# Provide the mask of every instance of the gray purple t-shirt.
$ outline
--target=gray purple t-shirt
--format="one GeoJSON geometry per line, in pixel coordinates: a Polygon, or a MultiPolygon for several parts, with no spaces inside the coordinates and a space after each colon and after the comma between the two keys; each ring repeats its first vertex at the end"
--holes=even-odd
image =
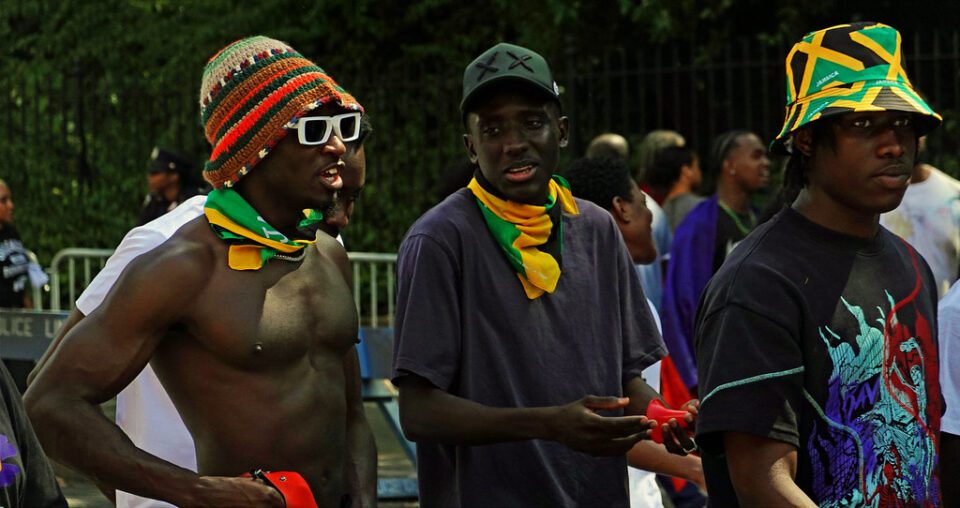
{"type": "MultiPolygon", "coordinates": [[[[619,232],[607,211],[578,198],[579,216],[563,215],[562,273],[555,292],[531,301],[486,226],[472,192],[462,189],[428,212],[411,227],[399,250],[396,342],[394,354],[395,382],[401,385],[404,377],[414,373],[453,395],[493,407],[540,407],[566,404],[588,395],[621,396],[625,382],[641,375],[642,370],[667,354],[619,232]]],[[[479,446],[454,446],[418,442],[418,470],[422,506],[628,506],[626,457],[594,457],[545,440],[530,440],[479,446]]]]}

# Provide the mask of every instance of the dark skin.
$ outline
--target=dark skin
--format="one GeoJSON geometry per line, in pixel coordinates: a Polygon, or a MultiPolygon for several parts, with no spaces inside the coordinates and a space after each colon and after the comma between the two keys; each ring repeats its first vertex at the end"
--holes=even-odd
{"type": "Polygon", "coordinates": [[[738,213],[745,214],[749,211],[750,196],[765,188],[768,182],[770,161],[767,157],[767,149],[757,135],[751,133],[739,136],[736,140],[736,144],[730,151],[721,165],[721,170],[718,180],[717,193],[719,200],[738,213]]]}
{"type": "MultiPolygon", "coordinates": [[[[640,377],[632,379],[624,385],[625,397],[587,395],[560,407],[507,408],[486,406],[441,390],[420,376],[408,374],[399,383],[401,425],[410,440],[469,446],[532,439],[546,439],[561,443],[573,449],[595,455],[623,455],[641,440],[648,439],[653,422],[642,416],[649,401],[658,396],[640,377]],[[602,417],[595,410],[623,408],[627,417],[602,417]]],[[[501,193],[511,200],[542,205],[547,199],[549,181],[557,162],[560,147],[567,144],[568,119],[558,116],[559,109],[538,95],[521,92],[498,94],[477,105],[466,117],[468,133],[463,138],[472,162],[478,163],[484,176],[501,193]]],[[[673,423],[664,444],[673,452],[682,453],[682,448],[693,449],[692,440],[673,423]]],[[[697,408],[693,406],[686,418],[692,423],[697,408]]]]}
{"type": "MultiPolygon", "coordinates": [[[[227,246],[214,235],[204,216],[185,225],[167,242],[131,263],[101,306],[71,330],[52,353],[25,398],[36,429],[49,455],[91,475],[98,483],[182,506],[284,506],[279,492],[257,481],[235,476],[253,468],[296,471],[307,480],[320,506],[339,506],[345,493],[369,500],[371,493],[359,488],[370,469],[370,453],[362,452],[370,431],[360,432],[347,421],[362,412],[354,346],[358,320],[349,290],[346,252],[334,239],[321,234],[302,262],[270,261],[259,271],[237,272],[227,267],[227,246]],[[112,397],[130,381],[150,362],[195,439],[200,476],[137,450],[120,430],[97,410],[97,405],[112,397]],[[149,284],[157,279],[179,281],[176,285],[149,284]]],[[[338,163],[347,149],[337,137],[319,147],[299,146],[295,136],[287,136],[236,188],[269,223],[288,236],[294,236],[301,209],[328,207],[340,182],[324,172],[338,163]]]]}
{"type": "Polygon", "coordinates": [[[147,179],[150,192],[155,192],[161,195],[168,201],[173,201],[178,198],[180,189],[180,177],[178,173],[174,171],[161,171],[148,174],[147,179]]]}
{"type": "MultiPolygon", "coordinates": [[[[826,228],[853,236],[872,238],[879,228],[879,214],[893,209],[900,203],[907,186],[916,153],[917,139],[910,114],[894,112],[845,113],[831,127],[833,144],[823,141],[814,146],[811,128],[803,128],[794,133],[794,148],[810,158],[806,173],[808,182],[793,204],[793,208],[810,220],[826,228]]],[[[723,437],[730,477],[742,506],[816,506],[813,502],[795,483],[798,459],[798,449],[790,444],[759,436],[736,432],[726,432],[723,437]]]]}
{"type": "MultiPolygon", "coordinates": [[[[344,358],[344,375],[347,382],[347,440],[349,448],[345,489],[350,493],[355,507],[376,505],[376,467],[377,463],[376,446],[365,415],[359,380],[359,361],[355,350],[344,358]]],[[[355,202],[363,188],[365,180],[365,152],[362,144],[349,143],[343,158],[345,165],[342,174],[343,185],[338,193],[337,205],[329,207],[331,213],[325,213],[324,222],[318,227],[321,232],[335,238],[347,224],[353,211],[355,202]]],[[[67,334],[85,317],[78,309],[74,308],[44,354],[28,377],[28,387],[67,334]]],[[[110,501],[115,502],[115,490],[99,483],[99,488],[110,501]]]]}

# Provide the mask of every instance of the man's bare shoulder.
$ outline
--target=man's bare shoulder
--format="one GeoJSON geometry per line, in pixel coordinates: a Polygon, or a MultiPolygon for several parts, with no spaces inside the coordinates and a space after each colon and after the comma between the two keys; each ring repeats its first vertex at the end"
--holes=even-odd
{"type": "Polygon", "coordinates": [[[333,263],[343,275],[345,279],[349,280],[349,261],[347,253],[343,245],[333,237],[327,234],[322,231],[318,231],[314,245],[321,259],[323,259],[333,263]]]}
{"type": "MultiPolygon", "coordinates": [[[[124,275],[126,277],[146,277],[152,280],[176,280],[178,285],[185,284],[189,286],[206,281],[214,271],[215,264],[219,258],[225,256],[227,246],[215,237],[205,217],[201,216],[188,222],[165,242],[133,261],[124,275]]],[[[181,285],[181,290],[187,289],[181,285]]]]}

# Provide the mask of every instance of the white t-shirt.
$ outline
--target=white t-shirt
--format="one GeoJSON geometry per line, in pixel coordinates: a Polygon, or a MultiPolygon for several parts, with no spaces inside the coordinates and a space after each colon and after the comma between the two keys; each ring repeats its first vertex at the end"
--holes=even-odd
{"type": "MultiPolygon", "coordinates": [[[[164,460],[193,471],[197,471],[194,443],[178,412],[149,365],[125,388],[117,395],[116,423],[130,438],[136,446],[164,460]]],[[[76,301],[77,310],[88,316],[100,305],[127,265],[138,256],[155,248],[171,237],[184,224],[202,215],[206,196],[195,196],[186,201],[172,211],[146,224],[129,231],[104,267],[76,301]]],[[[117,490],[116,500],[118,508],[171,507],[168,503],[137,496],[117,490]]]]}
{"type": "Polygon", "coordinates": [[[960,437],[960,367],[960,306],[960,283],[956,283],[944,297],[940,300],[938,308],[938,325],[941,390],[946,407],[946,411],[941,420],[941,431],[960,437]]]}
{"type": "Polygon", "coordinates": [[[941,298],[957,279],[960,268],[960,182],[954,179],[934,167],[927,179],[922,182],[910,184],[899,207],[892,211],[881,215],[880,223],[891,231],[905,239],[922,255],[930,266],[938,286],[938,294],[941,298]]]}
{"type": "MultiPolygon", "coordinates": [[[[631,508],[663,508],[662,494],[656,481],[656,473],[628,466],[628,477],[631,508]]],[[[657,361],[642,371],[642,377],[653,390],[659,392],[661,362],[657,361]]],[[[648,298],[648,304],[652,313],[658,329],[662,331],[659,315],[652,302],[648,298]]]]}

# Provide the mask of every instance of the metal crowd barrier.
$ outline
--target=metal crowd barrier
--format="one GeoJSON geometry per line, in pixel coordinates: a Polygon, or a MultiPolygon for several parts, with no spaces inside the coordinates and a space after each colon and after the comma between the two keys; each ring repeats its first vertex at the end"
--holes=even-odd
{"type": "MultiPolygon", "coordinates": [[[[352,252],[348,254],[352,267],[354,299],[360,316],[360,331],[361,341],[358,347],[364,400],[376,403],[405,454],[415,465],[416,461],[415,445],[405,439],[399,424],[399,413],[396,390],[390,383],[392,357],[396,254],[386,253],[352,252]]],[[[103,267],[113,250],[107,249],[69,248],[56,253],[47,272],[50,277],[47,290],[34,290],[34,309],[0,309],[0,357],[38,360],[57,333],[77,297],[103,267]]],[[[381,478],[378,483],[378,494],[381,499],[417,499],[418,491],[415,477],[381,478]]]]}
{"type": "MultiPolygon", "coordinates": [[[[393,321],[396,286],[395,275],[396,253],[349,252],[348,254],[352,267],[354,298],[362,325],[374,328],[390,327],[393,321]]],[[[55,255],[47,271],[50,277],[50,288],[47,306],[42,303],[43,298],[40,292],[34,292],[34,309],[60,311],[65,304],[69,309],[80,294],[106,262],[114,250],[108,249],[68,248],[60,251],[55,255]],[[62,301],[65,293],[69,304],[62,301]]]]}

